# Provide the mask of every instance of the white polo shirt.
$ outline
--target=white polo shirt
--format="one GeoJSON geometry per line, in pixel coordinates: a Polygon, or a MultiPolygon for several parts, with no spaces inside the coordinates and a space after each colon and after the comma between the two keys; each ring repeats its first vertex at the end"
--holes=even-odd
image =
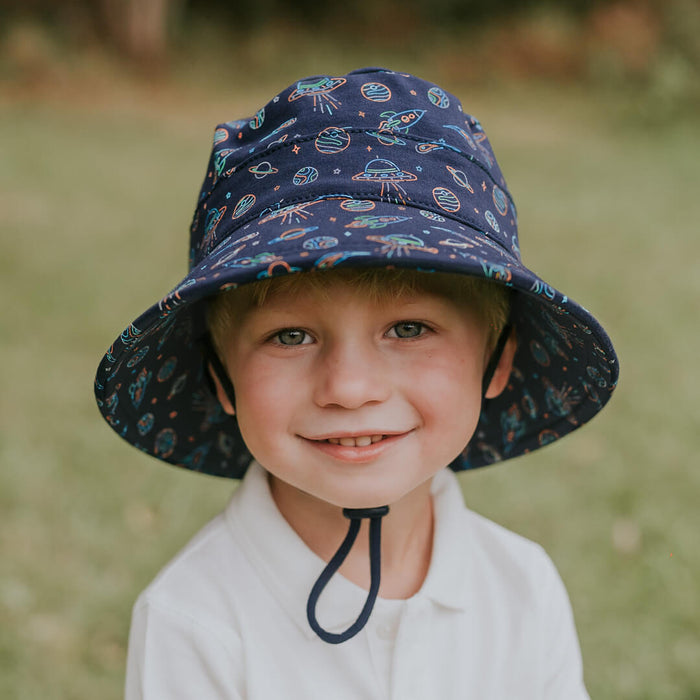
{"type": "MultiPolygon", "coordinates": [[[[435,524],[433,551],[429,572],[420,591],[408,600],[378,599],[367,626],[355,637],[337,646],[321,641],[309,627],[306,617],[307,595],[326,564],[305,545],[276,509],[263,468],[253,463],[226,510],[206,526],[160,573],[134,605],[129,647],[126,687],[126,700],[207,700],[211,699],[288,700],[460,699],[497,700],[582,700],[588,698],[583,682],[579,647],[567,594],[551,560],[537,545],[466,509],[456,477],[446,469],[433,480],[435,524]]],[[[355,620],[366,599],[366,591],[336,574],[325,589],[318,603],[318,620],[329,631],[342,631],[355,620]]]]}

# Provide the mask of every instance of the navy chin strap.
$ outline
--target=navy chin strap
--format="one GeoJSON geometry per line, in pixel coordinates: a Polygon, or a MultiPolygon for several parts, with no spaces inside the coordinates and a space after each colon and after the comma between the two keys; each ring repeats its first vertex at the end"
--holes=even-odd
{"type": "Polygon", "coordinates": [[[389,511],[389,506],[355,509],[343,508],[343,515],[351,521],[346,537],[335,554],[322,572],[312,589],[307,602],[307,617],[309,624],[316,634],[324,641],[331,644],[338,644],[346,641],[361,631],[368,621],[376,600],[380,585],[381,569],[381,520],[389,511]],[[355,541],[360,528],[361,521],[366,518],[370,520],[369,539],[371,584],[365,604],[356,621],[342,633],[329,632],[321,627],[316,618],[316,608],[320,595],[327,584],[345,560],[355,541]]]}
{"type": "Polygon", "coordinates": [[[513,325],[509,320],[503,328],[500,334],[493,351],[484,373],[482,384],[482,401],[485,407],[487,402],[486,393],[492,380],[508,339],[512,331],[513,325]]]}
{"type": "MultiPolygon", "coordinates": [[[[204,361],[208,363],[221,385],[225,393],[231,404],[235,408],[235,394],[233,386],[227,371],[220,359],[215,349],[209,333],[204,333],[198,340],[199,345],[204,361]]],[[[205,363],[204,373],[206,380],[213,395],[217,396],[216,387],[205,363]]]]}

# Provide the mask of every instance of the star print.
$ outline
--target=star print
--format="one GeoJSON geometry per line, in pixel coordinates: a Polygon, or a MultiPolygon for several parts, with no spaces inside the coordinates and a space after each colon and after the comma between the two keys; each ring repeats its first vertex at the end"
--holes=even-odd
{"type": "Polygon", "coordinates": [[[482,190],[485,191],[486,191],[487,187],[485,181],[482,181],[482,190]]]}
{"type": "Polygon", "coordinates": [[[417,94],[415,90],[411,90],[410,93],[411,95],[415,96],[417,94]]]}
{"type": "Polygon", "coordinates": [[[273,102],[276,103],[278,102],[280,98],[279,95],[273,98],[273,102]]]}
{"type": "Polygon", "coordinates": [[[292,150],[293,150],[295,154],[299,154],[298,153],[300,150],[300,148],[298,144],[295,144],[292,150]]]}
{"type": "Polygon", "coordinates": [[[416,171],[421,172],[422,172],[422,166],[416,166],[415,169],[416,171]]]}
{"type": "Polygon", "coordinates": [[[333,174],[337,175],[341,173],[341,169],[340,168],[336,168],[333,170],[333,174]]]}
{"type": "Polygon", "coordinates": [[[227,192],[226,197],[226,199],[230,199],[231,195],[231,192],[227,192]]]}
{"type": "Polygon", "coordinates": [[[274,187],[274,191],[278,191],[280,187],[281,186],[277,185],[274,187]]]}
{"type": "Polygon", "coordinates": [[[363,111],[359,111],[358,114],[360,117],[364,118],[365,116],[365,112],[363,111]]]}
{"type": "Polygon", "coordinates": [[[368,144],[367,149],[367,151],[370,152],[372,151],[371,145],[370,147],[368,144]]]}
{"type": "Polygon", "coordinates": [[[331,217],[330,216],[329,221],[334,222],[336,222],[336,217],[331,217]]]}

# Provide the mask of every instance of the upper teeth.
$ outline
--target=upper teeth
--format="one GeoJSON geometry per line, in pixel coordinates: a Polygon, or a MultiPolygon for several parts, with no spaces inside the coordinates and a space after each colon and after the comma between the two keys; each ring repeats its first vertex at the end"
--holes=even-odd
{"type": "Polygon", "coordinates": [[[328,438],[327,441],[332,444],[337,444],[342,446],[359,447],[363,447],[378,442],[383,439],[383,435],[377,433],[377,435],[353,437],[332,438],[328,438]]]}

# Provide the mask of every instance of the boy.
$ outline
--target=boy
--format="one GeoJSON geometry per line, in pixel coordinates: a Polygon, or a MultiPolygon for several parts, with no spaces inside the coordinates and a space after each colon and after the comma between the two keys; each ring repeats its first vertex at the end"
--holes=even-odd
{"type": "Polygon", "coordinates": [[[464,509],[454,472],[521,455],[557,439],[589,420],[609,399],[619,372],[610,339],[590,314],[522,265],[514,206],[485,133],[452,95],[415,77],[374,68],[340,75],[302,79],[276,97],[251,119],[220,125],[192,227],[190,272],[179,286],[125,330],[103,359],[95,382],[99,407],[114,429],[140,449],[173,464],[219,476],[244,479],[225,512],[203,529],[142,594],[134,609],[127,676],[127,698],[585,698],[578,644],[566,592],[552,564],[539,547],[464,509]]]}

